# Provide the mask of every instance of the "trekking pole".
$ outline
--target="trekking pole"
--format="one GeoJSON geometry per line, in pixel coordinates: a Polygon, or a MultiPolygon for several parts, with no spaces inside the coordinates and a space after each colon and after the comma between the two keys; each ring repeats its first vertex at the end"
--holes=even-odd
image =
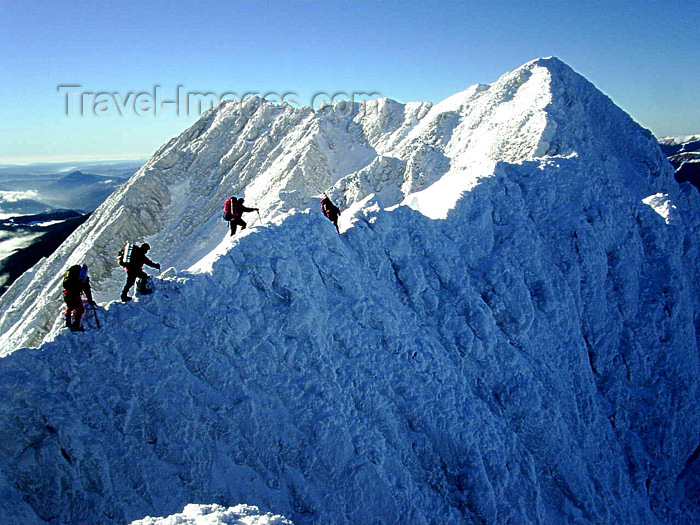
{"type": "Polygon", "coordinates": [[[96,306],[93,304],[91,304],[94,316],[95,316],[96,323],[97,329],[100,329],[100,325],[99,320],[97,314],[96,306]]]}

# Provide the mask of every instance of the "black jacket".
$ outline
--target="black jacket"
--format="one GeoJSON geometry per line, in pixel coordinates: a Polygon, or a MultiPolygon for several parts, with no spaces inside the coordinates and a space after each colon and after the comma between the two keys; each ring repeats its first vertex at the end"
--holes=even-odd
{"type": "Polygon", "coordinates": [[[331,200],[326,196],[321,202],[322,212],[326,217],[333,221],[337,220],[338,216],[340,215],[340,211],[338,207],[333,204],[331,200]]]}
{"type": "Polygon", "coordinates": [[[153,268],[158,268],[159,265],[150,260],[146,255],[146,251],[140,246],[134,246],[132,250],[130,262],[126,266],[127,271],[142,271],[143,265],[145,264],[153,268]]]}
{"type": "Polygon", "coordinates": [[[234,207],[233,205],[233,212],[232,212],[234,217],[240,217],[243,213],[256,211],[259,209],[255,208],[251,208],[247,207],[239,201],[234,207]]]}
{"type": "Polygon", "coordinates": [[[86,278],[84,282],[80,282],[74,287],[68,290],[63,291],[64,300],[68,303],[72,301],[73,302],[81,302],[81,294],[84,294],[87,299],[90,303],[93,303],[93,300],[89,278],[86,278]]]}

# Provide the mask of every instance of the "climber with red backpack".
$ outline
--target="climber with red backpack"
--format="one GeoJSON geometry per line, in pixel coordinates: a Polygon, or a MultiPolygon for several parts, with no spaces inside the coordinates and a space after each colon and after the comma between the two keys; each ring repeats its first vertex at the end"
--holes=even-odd
{"type": "Polygon", "coordinates": [[[327,217],[332,223],[336,228],[339,233],[338,219],[341,213],[338,207],[334,205],[328,196],[324,192],[324,197],[321,201],[321,208],[323,215],[327,217]]]}
{"type": "Polygon", "coordinates": [[[81,325],[81,318],[85,310],[82,301],[83,293],[91,306],[96,306],[92,296],[88,273],[88,267],[84,263],[82,266],[78,265],[73,265],[66,271],[63,281],[63,299],[66,304],[65,315],[66,326],[73,332],[84,331],[84,329],[81,325]]]}
{"type": "Polygon", "coordinates": [[[246,228],[247,224],[246,222],[242,220],[242,214],[246,212],[252,212],[254,211],[259,212],[259,208],[249,208],[244,205],[244,198],[229,197],[225,202],[224,209],[223,219],[229,222],[230,228],[230,234],[231,236],[235,235],[237,226],[241,225],[241,232],[246,228]]]}

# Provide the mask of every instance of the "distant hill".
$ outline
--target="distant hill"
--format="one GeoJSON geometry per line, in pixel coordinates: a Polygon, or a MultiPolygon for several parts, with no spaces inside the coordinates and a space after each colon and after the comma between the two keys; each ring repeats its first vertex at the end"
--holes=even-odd
{"type": "Polygon", "coordinates": [[[689,182],[695,186],[700,190],[700,135],[682,137],[664,137],[659,139],[659,144],[661,149],[668,157],[675,170],[675,178],[679,183],[684,182],[689,182]]]}
{"type": "Polygon", "coordinates": [[[86,211],[92,211],[98,206],[118,187],[123,183],[124,179],[85,173],[78,171],[74,171],[46,185],[40,191],[46,201],[56,207],[78,209],[86,211]]]}
{"type": "MultiPolygon", "coordinates": [[[[55,208],[74,209],[93,211],[111,192],[130,178],[142,164],[137,161],[119,161],[115,162],[87,162],[17,165],[0,165],[0,214],[33,214],[45,212],[55,208]],[[2,205],[9,200],[3,198],[2,192],[28,192],[26,198],[38,201],[40,206],[18,203],[10,209],[4,210],[2,205]]],[[[17,202],[18,196],[13,194],[12,200],[17,202]]]]}
{"type": "Polygon", "coordinates": [[[115,177],[104,176],[86,173],[76,170],[60,178],[56,181],[48,185],[46,189],[57,189],[76,188],[88,185],[104,183],[110,183],[114,182],[115,177]]]}
{"type": "Polygon", "coordinates": [[[0,216],[33,214],[46,213],[52,210],[53,207],[45,203],[29,198],[6,199],[2,198],[8,193],[0,191],[0,216]]]}
{"type": "Polygon", "coordinates": [[[663,137],[658,139],[662,151],[669,157],[680,153],[695,152],[700,152],[700,135],[693,135],[689,136],[669,137],[663,137]]]}
{"type": "Polygon", "coordinates": [[[98,161],[94,162],[86,161],[80,161],[53,163],[7,164],[0,164],[0,180],[4,180],[8,177],[13,178],[20,174],[24,177],[50,177],[59,178],[63,174],[77,170],[102,175],[114,176],[126,179],[136,172],[145,160],[130,160],[128,161],[98,161]]]}

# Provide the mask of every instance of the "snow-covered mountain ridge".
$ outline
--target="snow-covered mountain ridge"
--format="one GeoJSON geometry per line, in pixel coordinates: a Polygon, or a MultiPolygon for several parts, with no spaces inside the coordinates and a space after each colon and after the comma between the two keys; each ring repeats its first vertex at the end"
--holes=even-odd
{"type": "Polygon", "coordinates": [[[180,512],[186,503],[251,504],[301,523],[506,523],[683,523],[697,512],[696,465],[686,461],[698,445],[697,258],[698,197],[678,186],[654,139],[583,78],[555,58],[533,61],[488,86],[475,86],[436,105],[380,102],[381,111],[340,118],[332,107],[319,112],[265,104],[249,118],[233,104],[219,107],[164,147],[53,256],[17,282],[2,298],[0,441],[0,518],[22,516],[23,522],[99,523],[180,512]],[[67,263],[87,261],[104,299],[122,283],[112,260],[123,238],[148,238],[156,261],[191,271],[167,271],[155,294],[131,304],[110,303],[102,312],[103,330],[77,335],[58,331],[56,304],[40,294],[55,288],[67,263]],[[221,202],[236,191],[261,208],[264,222],[231,241],[220,219],[221,202]],[[327,188],[344,210],[341,237],[317,211],[316,196],[327,188]],[[38,350],[14,349],[48,339],[38,350]],[[652,195],[657,211],[641,201],[652,195]]]}
{"type": "Polygon", "coordinates": [[[556,59],[540,59],[509,73],[490,86],[476,85],[436,105],[413,103],[403,105],[386,99],[349,117],[332,107],[315,113],[310,109],[264,104],[251,116],[234,100],[213,109],[187,131],[163,146],[143,168],[116,192],[57,253],[22,278],[0,301],[0,354],[23,345],[38,345],[54,323],[55,309],[45,296],[59,298],[59,278],[67,262],[89,263],[99,298],[114,298],[121,274],[114,264],[114,256],[124,240],[148,237],[164,265],[185,268],[197,261],[219,243],[222,231],[220,216],[221,204],[231,193],[245,194],[249,202],[261,208],[264,220],[310,205],[316,207],[316,196],[329,188],[343,209],[373,194],[385,207],[402,202],[406,196],[431,186],[438,202],[432,206],[424,198],[424,212],[441,218],[460,191],[472,187],[480,177],[491,176],[496,161],[515,162],[543,155],[594,155],[589,161],[612,172],[637,173],[637,165],[618,169],[617,161],[637,162],[650,152],[656,154],[655,140],[588,82],[556,59]],[[636,132],[619,134],[619,124],[636,132]]]}

